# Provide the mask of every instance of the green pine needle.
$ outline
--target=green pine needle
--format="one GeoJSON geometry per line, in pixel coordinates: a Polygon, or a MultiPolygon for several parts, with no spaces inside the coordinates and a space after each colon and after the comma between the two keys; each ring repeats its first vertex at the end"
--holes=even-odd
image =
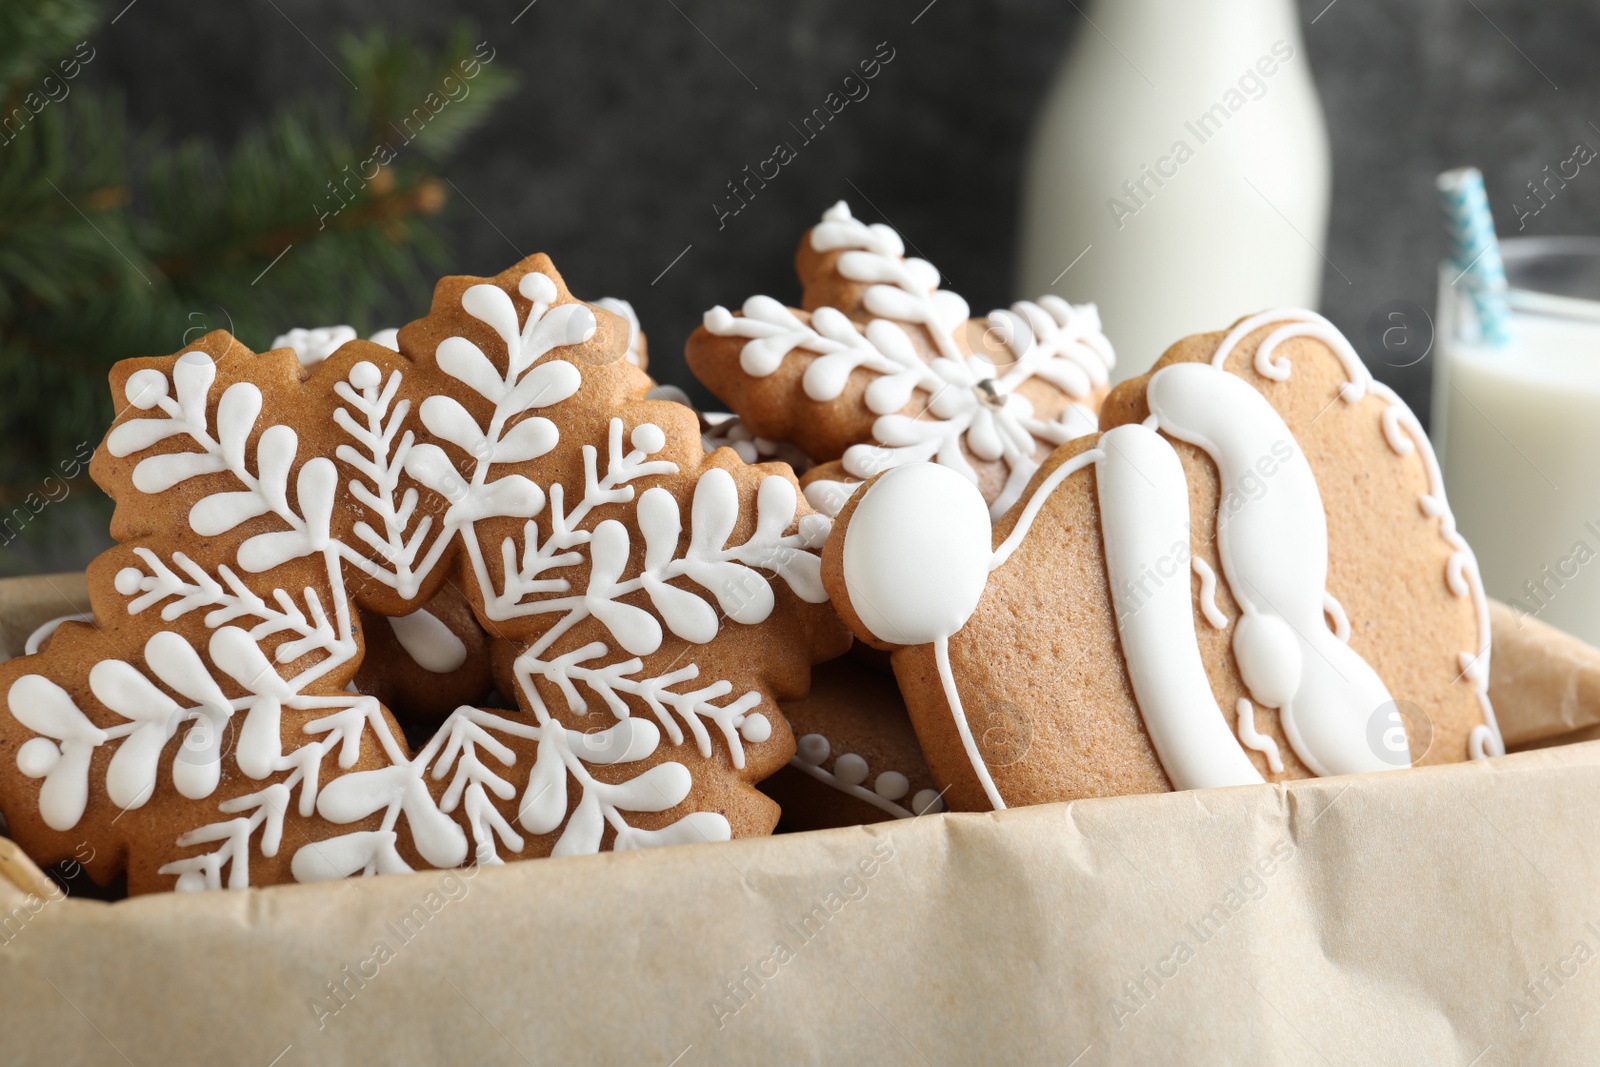
{"type": "MultiPolygon", "coordinates": [[[[441,264],[444,246],[434,217],[447,197],[437,169],[513,87],[511,71],[476,54],[476,32],[466,24],[437,46],[377,29],[342,40],[339,55],[361,90],[342,103],[294,101],[223,149],[204,140],[167,143],[151,132],[130,128],[120,96],[75,82],[62,100],[5,120],[48,77],[55,77],[107,14],[103,5],[82,0],[5,0],[0,3],[0,88],[8,109],[0,112],[0,427],[0,521],[87,443],[97,443],[114,413],[106,373],[121,358],[170,354],[209,329],[225,328],[259,351],[287,327],[348,322],[364,332],[394,324],[377,320],[397,292],[417,293],[441,264]]],[[[0,524],[0,571],[23,539],[48,536],[48,508],[16,538],[0,524]]]]}
{"type": "Polygon", "coordinates": [[[154,131],[131,129],[120,94],[60,82],[108,11],[90,0],[0,0],[0,397],[0,574],[20,568],[104,527],[104,507],[73,459],[98,442],[115,413],[105,376],[117,359],[171,354],[204,332],[222,328],[258,351],[290,327],[348,323],[364,333],[400,323],[378,321],[399,293],[415,300],[442,266],[444,244],[434,217],[447,198],[437,170],[513,87],[514,74],[477,51],[475,28],[465,23],[438,46],[376,29],[341,40],[341,61],[363,90],[340,101],[293,101],[225,149],[207,141],[166,142],[154,131]],[[78,472],[69,500],[35,510],[43,486],[58,486],[65,472],[78,472]]]}

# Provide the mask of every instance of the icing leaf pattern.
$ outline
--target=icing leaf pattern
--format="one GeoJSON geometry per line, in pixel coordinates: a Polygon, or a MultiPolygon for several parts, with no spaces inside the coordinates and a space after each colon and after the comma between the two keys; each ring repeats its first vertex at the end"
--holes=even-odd
{"type": "Polygon", "coordinates": [[[1073,306],[1054,294],[989,313],[986,334],[1003,346],[1011,362],[1003,369],[966,343],[969,307],[959,295],[939,288],[940,272],[925,260],[905,257],[902,239],[888,226],[862,224],[842,201],[827,211],[808,239],[815,252],[841,252],[834,269],[845,279],[863,285],[860,324],[842,309],[826,306],[798,313],[767,296],[750,297],[737,315],[720,306],[705,313],[703,325],[709,335],[744,339],[738,366],[750,378],[769,378],[797,351],[809,355],[800,381],[806,398],[819,402],[839,401],[855,371],[871,374],[861,400],[873,417],[869,438],[844,449],[840,478],[808,480],[807,499],[826,514],[837,514],[856,484],[883,470],[913,462],[931,461],[952,467],[976,483],[981,481],[972,459],[1001,465],[1004,479],[989,501],[996,518],[1018,498],[1043,457],[1057,445],[1096,428],[1092,402],[1107,389],[1114,356],[1092,305],[1073,306]],[[1069,401],[1047,417],[1038,414],[1025,383],[1041,383],[1069,401]],[[926,357],[912,338],[923,335],[932,346],[926,357]],[[913,411],[918,393],[926,399],[913,411]]]}
{"type": "MultiPolygon", "coordinates": [[[[127,376],[124,391],[136,414],[113,427],[103,451],[131,464],[131,486],[143,495],[199,485],[180,521],[232,554],[224,561],[175,549],[157,536],[131,545],[112,584],[142,644],[92,663],[85,685],[105,714],[79,707],[47,649],[8,688],[11,716],[32,735],[15,750],[21,776],[41,780],[39,815],[55,832],[75,828],[90,802],[94,752],[110,747],[102,789],[125,812],[153,803],[162,782],[215,814],[176,839],[185,854],[158,867],[180,889],[248,886],[252,857],[277,858],[290,820],[299,820],[287,870],[299,882],[516,859],[535,837],[557,836],[533,854],[565,855],[621,848],[729,838],[734,828],[718,810],[638,821],[680,808],[696,788],[693,766],[747,768],[747,747],[774,741],[772,692],[702,675],[692,652],[652,666],[668,635],[698,649],[728,630],[825,602],[818,552],[830,524],[804,506],[791,475],[734,473],[709,460],[683,473],[684,456],[703,462],[698,432],[680,448],[656,422],[609,417],[602,440],[565,442],[560,408],[598,378],[602,389],[626,372],[645,390],[644,375],[576,363],[600,325],[587,305],[567,299],[536,258],[497,279],[467,286],[442,321],[474,320],[485,329],[452,333],[401,359],[356,340],[307,370],[332,376],[329,419],[342,437],[333,456],[304,455],[295,411],[268,408],[259,385],[242,379],[218,390],[218,358],[203,345],[127,376]],[[353,597],[373,597],[402,614],[419,606],[457,565],[463,567],[482,617],[517,642],[518,713],[461,706],[413,753],[378,700],[343,688],[361,657],[353,597]],[[582,484],[570,493],[561,470],[538,462],[580,455],[582,484]],[[576,730],[560,716],[587,716],[592,704],[609,722],[576,730]],[[226,760],[258,788],[234,783],[217,798],[226,760]],[[309,818],[346,830],[304,832],[309,818]],[[687,523],[673,488],[692,496],[687,523]],[[663,760],[664,742],[693,756],[663,760]],[[191,643],[197,622],[210,638],[191,643]]],[[[761,766],[782,765],[786,730],[761,766]]],[[[635,400],[623,413],[675,408],[635,400]]]]}

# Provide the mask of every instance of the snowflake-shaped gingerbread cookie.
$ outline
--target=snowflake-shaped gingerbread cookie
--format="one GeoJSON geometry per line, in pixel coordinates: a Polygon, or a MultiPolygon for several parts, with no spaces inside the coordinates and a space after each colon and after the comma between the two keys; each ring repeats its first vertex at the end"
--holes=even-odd
{"type": "Polygon", "coordinates": [[[686,347],[691,369],[760,437],[791,442],[821,464],[805,478],[807,498],[821,511],[835,515],[861,481],[905,462],[932,461],[951,467],[977,484],[997,516],[1011,506],[1051,448],[1095,429],[1097,407],[1107,392],[1114,355],[1093,305],[1073,305],[1053,294],[993,312],[983,320],[970,319],[967,301],[940,286],[940,273],[926,260],[906,257],[901,237],[887,225],[862,223],[840,201],[803,237],[795,262],[804,290],[801,309],[792,309],[767,296],[752,296],[736,314],[720,306],[709,311],[686,347]]]}
{"type": "Polygon", "coordinates": [[[824,600],[817,552],[831,524],[806,506],[791,472],[704,453],[692,411],[643,398],[651,382],[628,358],[628,322],[572,298],[547,258],[537,255],[494,278],[444,278],[428,316],[399,330],[395,350],[353,339],[308,367],[288,348],[257,355],[222,331],[172,356],[124,361],[111,374],[125,407],[96,454],[91,473],[116,500],[112,547],[89,567],[93,620],[60,624],[41,651],[0,665],[0,803],[14,838],[44,865],[92,846],[91,875],[104,882],[126,868],[129,892],[268,884],[766,834],[778,811],[753,785],[785,764],[795,747],[777,703],[802,691],[810,663],[838,654],[847,640],[824,600]],[[361,614],[407,617],[429,603],[448,579],[459,584],[483,628],[514,647],[514,711],[460,706],[414,747],[378,698],[351,690],[367,644],[361,614]]]}

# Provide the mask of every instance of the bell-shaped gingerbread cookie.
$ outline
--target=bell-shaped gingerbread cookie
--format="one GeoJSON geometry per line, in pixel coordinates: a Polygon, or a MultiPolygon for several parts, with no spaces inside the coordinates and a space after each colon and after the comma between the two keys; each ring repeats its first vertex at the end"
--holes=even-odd
{"type": "Polygon", "coordinates": [[[1310,311],[1277,311],[1246,318],[1225,333],[1190,337],[1170,348],[1149,374],[1114,389],[1101,412],[1104,431],[1057,448],[993,529],[985,503],[965,479],[934,465],[907,466],[882,473],[851,499],[824,554],[824,578],[842,615],[859,637],[887,648],[932,771],[956,809],[983,809],[1086,797],[1359,773],[1499,754],[1503,749],[1487,694],[1489,628],[1486,604],[1471,551],[1455,529],[1431,447],[1410,409],[1368,371],[1338,330],[1310,311]]]}

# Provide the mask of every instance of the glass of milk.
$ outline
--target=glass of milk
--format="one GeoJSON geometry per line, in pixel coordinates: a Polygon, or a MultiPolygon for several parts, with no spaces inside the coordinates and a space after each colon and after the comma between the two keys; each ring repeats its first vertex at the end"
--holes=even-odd
{"type": "Polygon", "coordinates": [[[1441,267],[1431,429],[1459,530],[1474,548],[1487,592],[1523,612],[1600,645],[1600,238],[1546,237],[1506,239],[1500,243],[1511,292],[1513,341],[1495,349],[1466,339],[1476,335],[1472,304],[1457,282],[1458,269],[1448,263],[1441,267]]]}

